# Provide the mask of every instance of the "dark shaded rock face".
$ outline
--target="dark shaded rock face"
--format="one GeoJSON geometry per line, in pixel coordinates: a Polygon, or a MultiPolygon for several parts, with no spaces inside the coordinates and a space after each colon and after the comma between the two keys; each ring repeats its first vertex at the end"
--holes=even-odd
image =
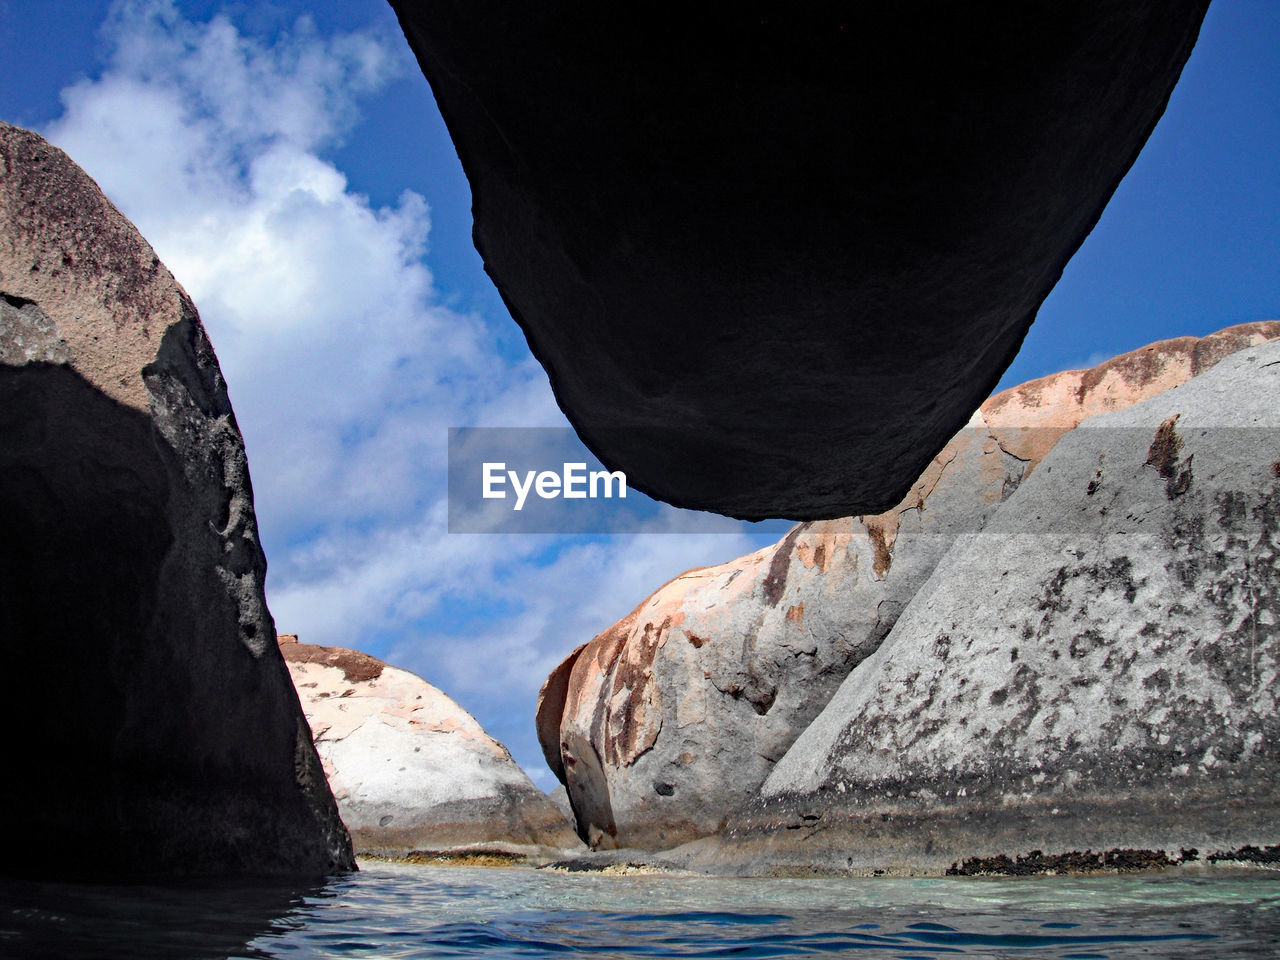
{"type": "Polygon", "coordinates": [[[819,3],[792,9],[773,4],[592,5],[481,0],[392,0],[450,130],[474,192],[475,243],[580,436],[608,466],[626,471],[631,485],[673,503],[745,517],[830,518],[890,509],[990,391],[1018,348],[1035,313],[1148,136],[1195,41],[1208,0],[1089,0],[1011,5],[819,3]]]}
{"type": "Polygon", "coordinates": [[[100,875],[252,872],[317,875],[354,867],[350,848],[282,659],[262,592],[266,564],[259,545],[245,454],[218,365],[193,305],[136,230],[66,156],[31,133],[0,123],[0,497],[5,527],[0,543],[0,635],[10,677],[0,721],[9,733],[0,816],[10,829],[8,864],[24,872],[100,875]]]}

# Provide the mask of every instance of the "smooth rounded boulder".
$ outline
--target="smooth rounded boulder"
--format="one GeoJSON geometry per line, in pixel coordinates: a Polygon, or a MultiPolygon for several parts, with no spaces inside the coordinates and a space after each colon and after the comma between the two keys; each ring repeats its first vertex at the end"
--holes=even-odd
{"type": "Polygon", "coordinates": [[[484,846],[519,854],[579,847],[572,828],[552,799],[538,789],[501,744],[488,735],[467,711],[424,679],[359,651],[297,642],[297,635],[281,635],[280,648],[300,697],[325,771],[343,819],[359,854],[395,857],[484,846]]]}
{"type": "Polygon", "coordinates": [[[135,228],[68,157],[33,133],[0,123],[0,509],[0,641],[13,678],[0,712],[9,739],[0,814],[9,831],[5,869],[64,877],[197,874],[323,874],[355,868],[352,853],[282,659],[263,591],[266,565],[258,534],[245,450],[218,364],[193,303],[135,228]]]}
{"type": "Polygon", "coordinates": [[[1276,699],[1280,638],[1280,339],[1235,352],[1203,374],[1133,407],[1088,419],[1064,437],[982,531],[961,537],[915,596],[877,652],[858,666],[775,768],[756,799],[730,822],[705,861],[740,870],[916,873],[1030,871],[1124,863],[1160,866],[1197,859],[1266,860],[1280,842],[1280,720],[1276,699]]]}
{"type": "Polygon", "coordinates": [[[1126,409],[1201,374],[1231,354],[1280,334],[1280,321],[1237,325],[1202,338],[1186,337],[1157,342],[1085,370],[1064,371],[1011,388],[988,399],[922,474],[904,500],[887,513],[799,525],[776,545],[719,566],[688,571],[659,589],[624,619],[572,653],[545,681],[538,702],[538,735],[550,767],[566,786],[582,838],[600,849],[620,846],[662,849],[718,832],[727,818],[750,799],[852,671],[874,653],[957,538],[982,530],[1062,438],[1090,416],[1126,409]]]}
{"type": "Polygon", "coordinates": [[[441,110],[472,188],[476,248],[580,437],[609,468],[625,471],[631,486],[673,504],[747,518],[825,519],[890,510],[999,380],[1043,301],[1145,143],[1192,49],[1209,0],[1085,0],[1018,4],[730,3],[601,5],[503,0],[391,0],[441,110]]]}

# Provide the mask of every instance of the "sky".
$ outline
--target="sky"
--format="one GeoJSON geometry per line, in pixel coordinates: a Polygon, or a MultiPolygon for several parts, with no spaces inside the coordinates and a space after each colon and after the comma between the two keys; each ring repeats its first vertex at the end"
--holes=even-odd
{"type": "MultiPolygon", "coordinates": [[[[445,446],[449,427],[566,427],[566,422],[472,247],[469,187],[430,93],[384,0],[248,3],[162,0],[0,0],[0,119],[37,130],[68,152],[137,225],[196,302],[219,357],[247,446],[268,573],[268,600],[279,629],[311,642],[362,649],[424,676],[472,712],[544,789],[555,785],[537,745],[532,719],[537,689],[553,665],[684,569],[728,560],[777,539],[776,533],[564,535],[448,533],[445,446]]],[[[1101,360],[1165,337],[1204,334],[1238,322],[1280,318],[1280,4],[1272,0],[1214,0],[1195,50],[1148,145],[1046,303],[1000,387],[1101,360]]]]}

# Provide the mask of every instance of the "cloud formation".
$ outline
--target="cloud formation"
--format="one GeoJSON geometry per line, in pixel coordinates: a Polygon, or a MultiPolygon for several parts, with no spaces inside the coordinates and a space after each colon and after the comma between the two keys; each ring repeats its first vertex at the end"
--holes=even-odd
{"type": "Polygon", "coordinates": [[[429,214],[424,197],[406,190],[393,206],[373,207],[323,153],[358,128],[361,100],[416,67],[390,25],[326,37],[306,18],[271,36],[247,35],[227,16],[193,22],[170,0],[126,0],[116,5],[102,33],[109,48],[104,71],[63,91],[64,113],[44,132],[87,170],[140,229],[195,300],[218,352],[248,448],[263,539],[270,563],[268,595],[278,625],[308,641],[368,649],[426,677],[464,704],[546,785],[532,730],[533,696],[550,666],[684,568],[728,559],[758,545],[746,536],[633,536],[609,538],[448,535],[445,528],[446,428],[459,425],[565,426],[542,371],[531,358],[505,362],[492,347],[492,329],[510,319],[456,312],[444,305],[426,263],[429,214]]]}

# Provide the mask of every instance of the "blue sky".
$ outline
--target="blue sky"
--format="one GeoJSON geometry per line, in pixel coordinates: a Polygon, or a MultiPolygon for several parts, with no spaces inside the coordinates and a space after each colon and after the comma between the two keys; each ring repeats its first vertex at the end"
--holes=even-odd
{"type": "MultiPolygon", "coordinates": [[[[0,0],[0,119],[39,130],[69,152],[137,224],[196,301],[217,349],[246,440],[270,571],[267,593],[279,627],[308,641],[362,648],[421,674],[470,709],[543,786],[551,786],[531,727],[534,696],[547,671],[575,646],[625,614],[650,591],[688,567],[726,560],[773,540],[759,534],[583,536],[449,535],[445,527],[445,444],[450,426],[565,426],[545,381],[470,245],[469,189],[425,82],[383,0],[255,3],[77,0],[0,0]]],[[[1214,0],[1195,52],[1151,141],[1044,307],[1003,385],[1093,362],[1163,337],[1206,333],[1234,323],[1280,317],[1280,4],[1270,0],[1214,0]]]]}

